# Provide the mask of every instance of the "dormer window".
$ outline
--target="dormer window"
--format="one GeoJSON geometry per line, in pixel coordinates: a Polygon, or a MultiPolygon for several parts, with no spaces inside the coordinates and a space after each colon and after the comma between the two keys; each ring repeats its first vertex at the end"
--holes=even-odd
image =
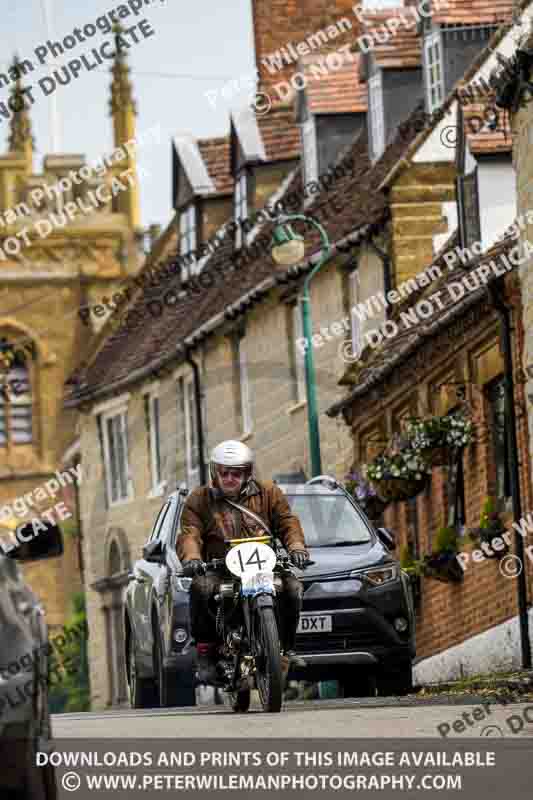
{"type": "Polygon", "coordinates": [[[184,256],[188,254],[196,252],[197,242],[196,209],[194,203],[191,203],[181,211],[180,218],[180,241],[179,245],[180,255],[184,256]]]}
{"type": "Polygon", "coordinates": [[[372,155],[374,160],[378,160],[385,148],[385,136],[384,117],[383,102],[382,79],[381,70],[378,70],[374,76],[368,80],[369,94],[369,104],[371,133],[372,155]]]}
{"type": "Polygon", "coordinates": [[[314,116],[310,115],[308,119],[302,126],[302,140],[303,162],[305,181],[306,185],[313,181],[318,181],[318,163],[317,152],[316,129],[314,116]]]}
{"type": "Polygon", "coordinates": [[[442,68],[442,53],[439,32],[435,32],[425,38],[424,42],[426,95],[427,108],[428,114],[439,108],[443,101],[444,97],[444,86],[442,68]]]}
{"type": "Polygon", "coordinates": [[[240,249],[243,244],[243,235],[242,222],[247,219],[248,213],[248,190],[247,175],[244,169],[238,177],[235,184],[235,222],[238,226],[235,235],[235,248],[240,249]]]}

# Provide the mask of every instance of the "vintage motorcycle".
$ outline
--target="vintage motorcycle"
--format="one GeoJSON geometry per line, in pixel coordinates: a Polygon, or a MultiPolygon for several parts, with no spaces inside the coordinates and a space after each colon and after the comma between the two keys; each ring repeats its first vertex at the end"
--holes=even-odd
{"type": "Polygon", "coordinates": [[[222,573],[219,591],[213,597],[220,659],[216,664],[222,690],[229,695],[234,712],[247,712],[250,705],[251,689],[257,688],[263,710],[275,713],[281,711],[283,692],[283,678],[279,634],[279,608],[276,602],[277,594],[282,591],[282,574],[293,574],[288,557],[282,555],[282,549],[274,538],[268,535],[250,538],[225,540],[229,548],[226,557],[204,562],[205,569],[222,573]]]}

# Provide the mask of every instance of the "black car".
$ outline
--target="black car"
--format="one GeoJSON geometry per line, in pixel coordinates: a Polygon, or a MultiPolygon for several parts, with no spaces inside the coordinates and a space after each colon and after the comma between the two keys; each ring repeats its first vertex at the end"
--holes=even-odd
{"type": "Polygon", "coordinates": [[[191,580],[181,575],[181,566],[176,553],[176,540],[180,518],[187,490],[183,488],[170,494],[158,515],[151,533],[143,549],[143,557],[135,562],[126,593],[124,626],[125,634],[125,652],[131,705],[135,708],[194,706],[196,702],[194,675],[196,671],[196,650],[191,644],[189,606],[189,592],[191,580]]]}
{"type": "Polygon", "coordinates": [[[48,693],[49,657],[48,633],[43,609],[35,595],[24,581],[16,561],[28,561],[60,556],[64,550],[61,532],[56,525],[47,524],[47,530],[41,532],[34,538],[31,524],[19,530],[20,540],[15,539],[13,533],[0,525],[0,797],[24,800],[56,800],[57,793],[53,766],[37,767],[35,755],[37,751],[50,752],[52,748],[48,693]]]}
{"type": "Polygon", "coordinates": [[[395,543],[392,534],[384,528],[375,529],[353,498],[332,478],[321,476],[303,484],[280,484],[293,510],[300,519],[313,565],[299,574],[304,586],[303,606],[295,648],[308,664],[306,669],[288,677],[315,681],[333,679],[339,680],[345,696],[364,694],[376,683],[380,694],[404,694],[412,690],[412,661],[415,655],[415,619],[409,578],[391,553],[395,543]]]}

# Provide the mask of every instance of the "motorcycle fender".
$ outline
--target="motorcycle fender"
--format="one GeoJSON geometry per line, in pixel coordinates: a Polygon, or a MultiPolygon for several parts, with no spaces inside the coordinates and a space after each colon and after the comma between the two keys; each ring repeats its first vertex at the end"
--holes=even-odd
{"type": "Polygon", "coordinates": [[[255,604],[257,608],[266,607],[273,607],[273,599],[272,595],[263,594],[255,597],[255,604]]]}

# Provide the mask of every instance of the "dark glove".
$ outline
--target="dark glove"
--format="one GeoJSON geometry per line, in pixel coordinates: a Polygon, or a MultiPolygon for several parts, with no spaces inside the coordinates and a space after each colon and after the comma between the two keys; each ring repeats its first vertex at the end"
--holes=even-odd
{"type": "Polygon", "coordinates": [[[292,564],[299,569],[303,569],[309,560],[309,556],[306,551],[294,550],[289,553],[289,558],[292,564]]]}
{"type": "Polygon", "coordinates": [[[188,561],[187,561],[182,564],[183,572],[183,576],[192,578],[198,575],[204,574],[205,568],[203,562],[199,559],[193,559],[188,561]]]}

